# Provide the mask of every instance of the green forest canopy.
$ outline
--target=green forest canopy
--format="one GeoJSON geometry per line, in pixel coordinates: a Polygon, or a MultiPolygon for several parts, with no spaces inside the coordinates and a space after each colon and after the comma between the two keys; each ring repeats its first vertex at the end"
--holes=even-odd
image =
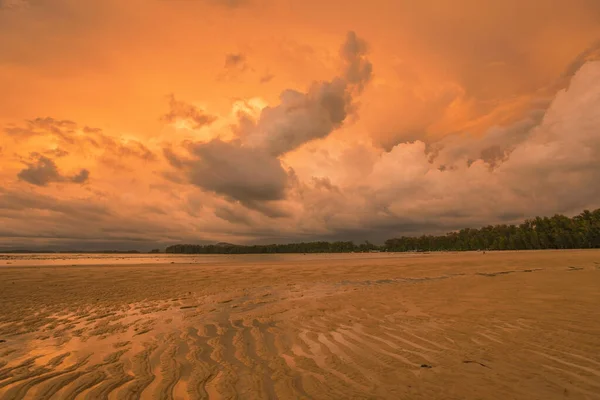
{"type": "Polygon", "coordinates": [[[212,245],[202,245],[180,244],[167,247],[166,253],[203,254],[241,254],[284,253],[335,253],[381,251],[396,252],[419,251],[457,251],[480,250],[511,250],[600,248],[600,209],[591,212],[587,210],[572,218],[557,214],[552,217],[537,217],[527,220],[519,225],[491,225],[477,229],[467,228],[441,236],[425,235],[414,237],[405,236],[386,240],[383,246],[377,246],[368,242],[357,245],[350,241],[294,243],[287,244],[253,245],[248,246],[223,243],[212,245]]]}

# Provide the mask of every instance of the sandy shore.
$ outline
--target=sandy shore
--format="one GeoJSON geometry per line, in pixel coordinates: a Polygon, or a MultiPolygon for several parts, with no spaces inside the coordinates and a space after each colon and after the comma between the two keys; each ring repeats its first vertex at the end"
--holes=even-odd
{"type": "Polygon", "coordinates": [[[600,399],[600,251],[542,251],[532,252],[393,255],[388,254],[257,256],[217,257],[210,262],[200,261],[139,265],[0,266],[0,399],[277,399],[600,399]]]}

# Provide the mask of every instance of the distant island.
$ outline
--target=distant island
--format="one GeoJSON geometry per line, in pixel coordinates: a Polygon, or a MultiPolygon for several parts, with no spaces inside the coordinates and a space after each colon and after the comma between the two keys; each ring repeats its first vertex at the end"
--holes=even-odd
{"type": "Polygon", "coordinates": [[[586,210],[572,218],[557,214],[552,217],[537,217],[525,220],[521,225],[490,225],[477,229],[469,228],[439,236],[425,235],[414,237],[405,236],[386,240],[383,246],[378,246],[366,241],[360,244],[349,241],[328,242],[324,241],[283,244],[257,245],[238,245],[227,243],[208,245],[178,244],[166,247],[166,253],[185,254],[259,254],[282,253],[340,253],[363,252],[411,252],[444,251],[503,250],[569,249],[600,248],[600,208],[593,211],[586,210]]]}

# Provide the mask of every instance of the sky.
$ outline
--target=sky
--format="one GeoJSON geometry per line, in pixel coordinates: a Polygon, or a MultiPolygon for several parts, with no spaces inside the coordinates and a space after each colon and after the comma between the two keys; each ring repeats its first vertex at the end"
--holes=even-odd
{"type": "Polygon", "coordinates": [[[573,214],[600,207],[600,4],[597,0],[371,0],[367,1],[223,0],[0,0],[0,249],[148,249],[178,243],[278,243],[319,240],[381,241],[402,235],[441,234],[457,229],[500,223],[517,223],[534,215],[573,214]]]}

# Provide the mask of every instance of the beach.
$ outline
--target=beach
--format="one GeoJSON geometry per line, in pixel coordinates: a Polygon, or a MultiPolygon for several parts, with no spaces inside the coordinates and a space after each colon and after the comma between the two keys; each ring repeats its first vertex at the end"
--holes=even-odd
{"type": "Polygon", "coordinates": [[[497,399],[600,399],[600,250],[548,251],[508,252],[317,254],[210,256],[188,255],[0,255],[0,399],[497,399]]]}

